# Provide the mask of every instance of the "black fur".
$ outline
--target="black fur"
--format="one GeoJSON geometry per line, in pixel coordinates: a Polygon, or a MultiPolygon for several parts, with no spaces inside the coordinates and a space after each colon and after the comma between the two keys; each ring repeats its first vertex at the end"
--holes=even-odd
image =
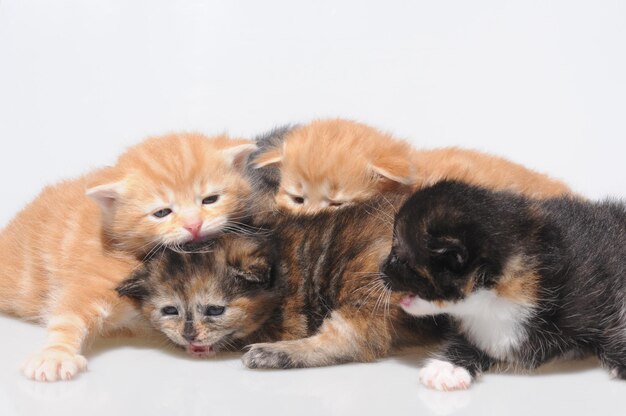
{"type": "Polygon", "coordinates": [[[592,353],[619,378],[626,378],[626,208],[624,204],[610,201],[596,203],[570,197],[542,200],[532,200],[517,195],[495,192],[455,182],[444,182],[415,193],[405,204],[396,217],[393,248],[382,269],[394,290],[410,292],[427,301],[461,302],[481,290],[500,290],[505,279],[527,279],[524,284],[534,289],[530,295],[524,295],[532,305],[521,329],[526,334],[519,346],[508,351],[505,357],[495,357],[477,346],[473,335],[462,330],[464,317],[454,315],[459,325],[442,352],[445,359],[470,371],[473,376],[502,361],[526,368],[534,368],[556,357],[592,353]],[[521,268],[514,277],[506,276],[508,263],[516,257],[522,259],[521,268]]]}
{"type": "Polygon", "coordinates": [[[249,179],[252,185],[253,195],[252,194],[253,207],[261,207],[263,209],[251,212],[252,217],[259,221],[266,220],[272,217],[271,213],[276,209],[274,198],[279,187],[280,181],[280,168],[275,165],[266,166],[258,168],[254,164],[256,157],[270,149],[281,146],[287,134],[294,130],[299,125],[284,125],[286,126],[277,127],[270,131],[255,138],[258,149],[249,156],[246,168],[246,175],[249,179]]]}

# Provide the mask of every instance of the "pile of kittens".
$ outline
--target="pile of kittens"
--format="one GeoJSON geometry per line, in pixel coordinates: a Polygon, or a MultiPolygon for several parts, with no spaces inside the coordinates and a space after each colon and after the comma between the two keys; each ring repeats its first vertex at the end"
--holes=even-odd
{"type": "Polygon", "coordinates": [[[466,389],[481,373],[502,364],[529,369],[559,357],[595,354],[614,377],[626,378],[626,207],[619,202],[588,202],[560,182],[499,157],[460,148],[421,150],[364,124],[337,119],[281,128],[254,140],[184,133],[149,139],[127,150],[114,165],[47,188],[6,226],[0,235],[0,311],[46,325],[46,344],[22,367],[26,377],[41,381],[70,380],[88,365],[82,350],[93,337],[118,333],[147,334],[155,328],[195,357],[209,357],[222,350],[244,350],[243,363],[250,368],[298,368],[373,361],[406,346],[427,345],[437,351],[420,372],[421,383],[439,390],[466,389]]]}

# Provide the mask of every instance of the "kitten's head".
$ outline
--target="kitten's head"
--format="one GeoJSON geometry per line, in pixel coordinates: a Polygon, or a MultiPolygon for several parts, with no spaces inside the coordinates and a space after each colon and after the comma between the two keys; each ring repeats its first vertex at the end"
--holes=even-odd
{"type": "Polygon", "coordinates": [[[251,141],[230,139],[224,136],[210,138],[197,134],[179,134],[149,139],[131,148],[121,156],[115,166],[105,171],[98,181],[86,193],[99,204],[102,210],[104,229],[122,249],[139,254],[149,252],[155,245],[176,246],[209,238],[230,225],[229,221],[240,221],[246,214],[250,186],[244,174],[245,165],[248,155],[257,148],[251,141]]]}
{"type": "Polygon", "coordinates": [[[197,356],[209,356],[217,351],[232,349],[237,343],[257,330],[268,318],[279,302],[277,290],[273,290],[273,275],[270,260],[269,244],[263,238],[225,234],[210,243],[202,253],[182,253],[166,250],[147,262],[117,287],[118,293],[135,301],[144,315],[155,328],[163,332],[171,341],[197,356]]]}
{"type": "Polygon", "coordinates": [[[524,227],[507,212],[508,206],[499,201],[500,194],[456,182],[442,182],[431,187],[418,191],[403,205],[395,220],[392,250],[382,267],[382,271],[393,290],[408,292],[402,303],[404,309],[413,314],[436,314],[438,306],[443,309],[448,305],[462,300],[474,292],[493,287],[507,259],[515,250],[515,233],[524,227]]]}
{"type": "Polygon", "coordinates": [[[381,192],[395,190],[409,190],[416,181],[412,164],[412,149],[408,143],[394,138],[366,125],[346,120],[320,120],[292,130],[286,134],[284,142],[280,145],[263,150],[252,162],[256,168],[275,167],[280,168],[280,183],[274,200],[280,208],[294,212],[314,213],[327,209],[335,209],[356,202],[366,200],[381,192]]]}

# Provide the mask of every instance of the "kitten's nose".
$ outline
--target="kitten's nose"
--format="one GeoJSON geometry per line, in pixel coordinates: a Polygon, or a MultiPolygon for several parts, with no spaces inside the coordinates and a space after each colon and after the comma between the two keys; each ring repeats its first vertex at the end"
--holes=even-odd
{"type": "Polygon", "coordinates": [[[195,340],[198,335],[198,333],[195,329],[192,321],[186,321],[184,327],[183,333],[182,335],[185,340],[189,342],[191,342],[195,340]]]}
{"type": "Polygon", "coordinates": [[[194,239],[196,239],[200,236],[200,232],[203,222],[201,221],[194,221],[192,222],[186,223],[184,226],[185,229],[191,233],[194,239]]]}
{"type": "Polygon", "coordinates": [[[198,335],[194,332],[192,333],[183,333],[183,337],[186,341],[191,342],[195,340],[197,336],[198,335]]]}

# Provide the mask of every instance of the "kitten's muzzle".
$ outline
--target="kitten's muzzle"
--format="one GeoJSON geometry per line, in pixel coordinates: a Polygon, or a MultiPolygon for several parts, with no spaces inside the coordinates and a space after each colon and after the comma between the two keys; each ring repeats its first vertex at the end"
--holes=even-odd
{"type": "Polygon", "coordinates": [[[409,287],[406,283],[406,266],[400,261],[395,253],[391,253],[380,268],[383,275],[383,279],[387,284],[388,287],[393,291],[408,291],[409,287]]]}
{"type": "Polygon", "coordinates": [[[188,353],[195,357],[202,358],[206,358],[215,355],[215,351],[212,345],[204,345],[190,342],[186,347],[188,353]]]}

